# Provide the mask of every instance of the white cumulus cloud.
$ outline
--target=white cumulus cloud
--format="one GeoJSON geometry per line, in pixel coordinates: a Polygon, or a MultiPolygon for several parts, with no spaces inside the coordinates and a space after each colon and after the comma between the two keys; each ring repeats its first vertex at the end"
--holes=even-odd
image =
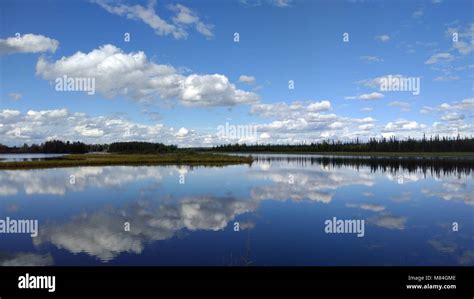
{"type": "Polygon", "coordinates": [[[59,45],[58,41],[42,35],[29,34],[25,34],[17,37],[10,37],[6,39],[0,39],[0,55],[5,55],[19,53],[35,53],[50,52],[54,53],[57,49],[59,45]]]}
{"type": "Polygon", "coordinates": [[[107,44],[88,53],[78,52],[68,57],[64,57],[54,62],[50,62],[42,57],[38,61],[36,67],[36,73],[46,80],[52,80],[63,77],[95,78],[96,91],[108,98],[119,96],[125,96],[138,101],[149,101],[157,98],[169,100],[176,99],[185,105],[194,106],[231,106],[258,102],[259,98],[257,94],[238,89],[229,80],[225,75],[219,74],[205,75],[191,74],[187,76],[180,74],[177,69],[170,65],[158,64],[149,61],[143,52],[136,52],[126,53],[113,45],[107,44]]]}

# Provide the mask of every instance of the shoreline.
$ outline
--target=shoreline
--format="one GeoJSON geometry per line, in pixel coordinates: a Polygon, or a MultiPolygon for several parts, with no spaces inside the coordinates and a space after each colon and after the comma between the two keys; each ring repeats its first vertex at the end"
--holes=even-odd
{"type": "Polygon", "coordinates": [[[102,154],[69,154],[57,159],[56,158],[36,161],[22,161],[0,162],[0,170],[12,170],[21,169],[25,170],[32,169],[71,167],[104,166],[142,166],[165,165],[178,165],[201,166],[221,166],[241,164],[251,164],[254,160],[249,157],[222,155],[224,154],[181,154],[183,153],[174,154],[115,154],[111,153],[106,155],[102,154]]]}
{"type": "Polygon", "coordinates": [[[166,165],[209,166],[221,166],[245,164],[251,164],[255,161],[252,155],[311,155],[327,157],[332,156],[344,158],[345,157],[358,157],[403,158],[429,159],[436,158],[459,160],[474,160],[474,152],[368,152],[251,152],[198,152],[194,153],[177,153],[155,154],[127,154],[105,153],[67,154],[58,158],[48,158],[44,160],[30,161],[20,161],[0,162],[0,170],[35,169],[73,167],[102,166],[143,166],[166,165]]]}
{"type": "Polygon", "coordinates": [[[332,156],[351,156],[384,157],[409,157],[428,158],[433,157],[458,158],[462,158],[466,157],[470,158],[474,158],[474,152],[283,152],[264,151],[260,152],[212,152],[215,153],[233,154],[246,155],[256,155],[263,154],[267,155],[271,154],[280,155],[282,154],[287,155],[309,155],[332,156]]]}

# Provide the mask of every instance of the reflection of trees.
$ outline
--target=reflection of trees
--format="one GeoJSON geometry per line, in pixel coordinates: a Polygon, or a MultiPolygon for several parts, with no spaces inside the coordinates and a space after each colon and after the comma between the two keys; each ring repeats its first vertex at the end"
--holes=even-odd
{"type": "Polygon", "coordinates": [[[414,172],[421,172],[425,175],[430,174],[437,177],[444,175],[470,175],[474,168],[474,159],[468,158],[422,157],[424,158],[410,157],[397,158],[391,157],[377,157],[373,156],[361,157],[322,156],[305,156],[301,155],[275,156],[260,156],[258,155],[253,157],[256,162],[281,162],[292,163],[303,167],[315,165],[322,165],[323,167],[342,168],[353,168],[358,170],[361,167],[368,167],[373,172],[389,172],[395,174],[403,171],[414,172]]]}

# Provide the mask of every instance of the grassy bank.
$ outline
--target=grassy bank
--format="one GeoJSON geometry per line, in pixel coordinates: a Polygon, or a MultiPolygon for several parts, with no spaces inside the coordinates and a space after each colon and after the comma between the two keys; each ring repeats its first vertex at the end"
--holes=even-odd
{"type": "Polygon", "coordinates": [[[11,162],[0,162],[0,169],[29,169],[48,168],[67,167],[90,166],[125,165],[183,165],[206,166],[213,166],[237,164],[250,164],[253,160],[249,157],[244,157],[232,156],[221,154],[199,153],[176,153],[172,154],[131,154],[127,155],[123,154],[71,154],[60,158],[37,161],[11,162]]]}

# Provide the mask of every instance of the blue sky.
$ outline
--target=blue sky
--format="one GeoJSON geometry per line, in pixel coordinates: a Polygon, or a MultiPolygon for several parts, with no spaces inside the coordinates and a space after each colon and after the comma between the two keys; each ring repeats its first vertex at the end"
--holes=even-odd
{"type": "Polygon", "coordinates": [[[44,141],[55,138],[97,143],[125,140],[142,140],[178,144],[182,146],[208,146],[231,142],[288,143],[311,142],[324,140],[397,136],[401,138],[439,134],[445,136],[473,134],[474,4],[469,0],[435,1],[286,1],[282,0],[240,1],[63,1],[7,1],[1,1],[0,54],[0,143],[15,145],[44,141]],[[90,78],[95,80],[95,94],[89,95],[83,91],[57,91],[54,80],[64,76],[71,78],[90,78]],[[389,76],[420,80],[419,96],[411,91],[381,91],[380,80],[389,76]],[[218,128],[227,124],[231,126],[252,127],[254,134],[220,134],[218,128]],[[349,33],[348,43],[343,41],[343,33],[349,33]],[[124,33],[130,33],[130,42],[124,40],[124,33]],[[235,33],[239,33],[239,42],[234,42],[235,33]],[[295,89],[288,88],[290,79],[295,89]]]}

